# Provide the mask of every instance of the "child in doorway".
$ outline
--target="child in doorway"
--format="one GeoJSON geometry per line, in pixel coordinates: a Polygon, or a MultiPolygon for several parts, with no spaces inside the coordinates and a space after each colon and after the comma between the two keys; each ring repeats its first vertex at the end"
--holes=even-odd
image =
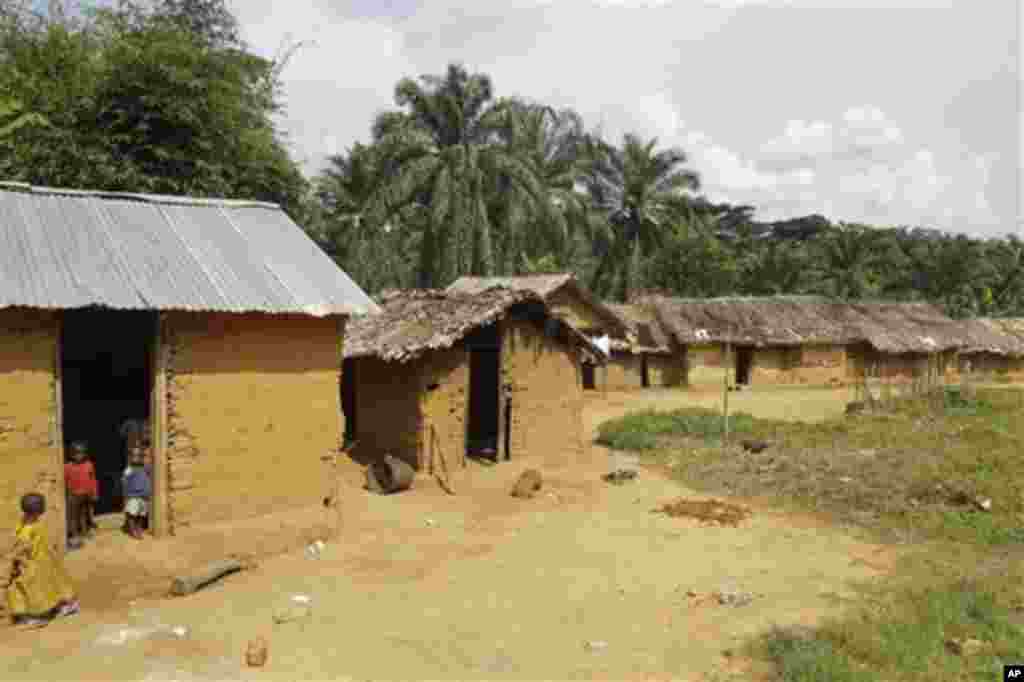
{"type": "Polygon", "coordinates": [[[98,499],[98,485],[93,464],[89,459],[85,443],[77,442],[72,444],[71,461],[65,464],[65,478],[67,493],[67,503],[69,547],[76,547],[84,537],[90,535],[95,528],[93,517],[93,506],[98,499]]]}
{"type": "Polygon", "coordinates": [[[46,625],[55,616],[69,616],[80,611],[73,585],[60,559],[54,556],[49,546],[46,530],[41,520],[46,508],[45,497],[38,493],[28,493],[21,498],[20,507],[23,515],[21,522],[17,527],[11,565],[6,588],[6,605],[16,625],[39,627],[46,625]]]}
{"type": "Polygon", "coordinates": [[[143,539],[143,523],[148,513],[149,499],[152,493],[151,479],[145,463],[145,455],[143,447],[137,445],[131,449],[129,457],[129,464],[124,473],[122,479],[125,502],[126,528],[129,535],[136,539],[143,539]]]}

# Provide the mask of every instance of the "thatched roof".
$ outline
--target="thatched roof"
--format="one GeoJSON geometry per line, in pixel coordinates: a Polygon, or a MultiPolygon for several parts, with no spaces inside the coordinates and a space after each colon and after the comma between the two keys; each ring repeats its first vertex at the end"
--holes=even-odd
{"type": "Polygon", "coordinates": [[[966,337],[966,344],[960,353],[967,354],[987,353],[1017,357],[1024,356],[1024,320],[1015,319],[977,318],[961,321],[966,337]]]}
{"type": "Polygon", "coordinates": [[[724,343],[762,347],[819,344],[843,345],[866,342],[880,351],[889,353],[930,352],[952,349],[962,345],[962,333],[956,323],[928,303],[846,303],[816,296],[778,296],[774,297],[737,297],[706,299],[651,298],[650,302],[662,324],[681,344],[724,343]]]}
{"type": "Polygon", "coordinates": [[[606,303],[605,305],[628,323],[636,341],[630,348],[634,353],[670,353],[670,338],[657,319],[654,311],[651,307],[637,303],[633,304],[620,304],[606,303]]]}
{"type": "Polygon", "coordinates": [[[557,292],[567,289],[591,307],[608,325],[609,336],[613,339],[628,339],[630,332],[630,324],[608,306],[597,299],[580,283],[572,273],[550,273],[503,277],[461,277],[449,286],[445,291],[473,294],[482,292],[494,287],[504,287],[509,289],[531,291],[548,301],[557,292]]]}
{"type": "Polygon", "coordinates": [[[376,356],[385,360],[404,362],[412,360],[430,351],[452,347],[472,331],[505,317],[514,306],[531,305],[555,323],[559,333],[574,349],[590,362],[602,362],[602,354],[587,338],[567,325],[552,318],[542,298],[530,291],[495,288],[473,295],[428,289],[388,291],[381,295],[379,302],[382,313],[353,319],[346,326],[344,356],[348,358],[376,356]]]}

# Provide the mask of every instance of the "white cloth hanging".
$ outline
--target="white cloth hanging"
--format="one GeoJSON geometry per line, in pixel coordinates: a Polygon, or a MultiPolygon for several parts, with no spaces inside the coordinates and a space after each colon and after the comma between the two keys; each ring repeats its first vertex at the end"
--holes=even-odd
{"type": "Polygon", "coordinates": [[[599,348],[606,356],[610,357],[610,344],[611,338],[607,335],[600,337],[594,337],[592,340],[595,346],[599,348]]]}

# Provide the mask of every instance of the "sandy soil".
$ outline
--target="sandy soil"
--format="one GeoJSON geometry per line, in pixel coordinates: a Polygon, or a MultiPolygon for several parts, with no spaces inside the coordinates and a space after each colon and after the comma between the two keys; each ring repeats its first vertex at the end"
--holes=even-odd
{"type": "MultiPolygon", "coordinates": [[[[653,471],[643,470],[634,482],[612,487],[599,479],[608,469],[608,453],[594,447],[573,470],[545,471],[545,489],[533,500],[512,499],[507,493],[513,479],[532,462],[521,460],[490,468],[471,467],[455,473],[456,496],[448,496],[430,479],[420,479],[413,490],[387,498],[348,488],[341,537],[329,541],[319,559],[298,553],[275,557],[189,597],[105,604],[39,631],[1,630],[0,679],[68,680],[583,679],[701,679],[704,674],[733,665],[721,652],[773,623],[810,623],[839,607],[835,599],[854,596],[850,582],[878,575],[891,567],[891,552],[856,540],[810,519],[759,508],[737,527],[708,527],[691,520],[650,513],[653,507],[682,495],[700,497],[653,471]],[[686,596],[689,589],[704,598],[717,589],[730,587],[756,594],[752,604],[733,607],[686,596]],[[263,669],[244,669],[243,654],[248,640],[261,635],[269,642],[269,661],[263,669]],[[309,615],[277,625],[272,618],[296,594],[313,600],[309,615]],[[182,637],[168,630],[175,625],[189,629],[182,637]]],[[[615,395],[587,406],[589,425],[623,410],[615,395]]],[[[84,579],[82,596],[93,604],[103,587],[84,579]]]]}

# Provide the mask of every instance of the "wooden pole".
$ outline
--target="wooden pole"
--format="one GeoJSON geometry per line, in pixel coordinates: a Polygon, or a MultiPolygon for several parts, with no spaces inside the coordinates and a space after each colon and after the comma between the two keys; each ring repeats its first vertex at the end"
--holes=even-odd
{"type": "Polygon", "coordinates": [[[723,379],[723,426],[724,432],[723,443],[728,448],[729,434],[729,412],[728,408],[729,388],[729,371],[731,364],[731,345],[729,341],[726,341],[725,350],[725,357],[723,379]]]}

